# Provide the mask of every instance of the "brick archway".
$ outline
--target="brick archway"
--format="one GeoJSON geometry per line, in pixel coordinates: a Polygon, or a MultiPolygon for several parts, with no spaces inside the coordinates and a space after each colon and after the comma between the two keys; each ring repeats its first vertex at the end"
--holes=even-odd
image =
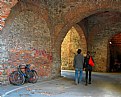
{"type": "MultiPolygon", "coordinates": [[[[72,10],[70,7],[70,10],[63,14],[65,15],[63,16],[64,18],[63,20],[64,24],[60,24],[55,26],[55,28],[55,30],[56,30],[54,36],[55,34],[54,43],[55,45],[54,46],[56,49],[59,55],[60,53],[60,48],[62,47],[60,47],[63,40],[66,34],[71,27],[85,18],[91,15],[99,12],[110,11],[116,11],[121,12],[121,8],[120,6],[121,2],[117,1],[107,0],[109,1],[95,1],[91,0],[94,2],[89,2],[77,3],[75,7],[73,3],[72,7],[73,5],[72,10]],[[58,29],[56,29],[56,28],[60,28],[58,29]]],[[[87,38],[86,33],[83,29],[83,31],[85,35],[85,38],[86,36],[87,38]]],[[[59,56],[58,59],[60,59],[59,56]]]]}
{"type": "Polygon", "coordinates": [[[109,1],[93,1],[93,0],[89,2],[87,1],[86,1],[82,3],[76,3],[76,2],[72,5],[70,6],[73,6],[72,9],[71,8],[68,12],[64,13],[64,23],[66,24],[60,24],[55,26],[57,27],[54,29],[58,28],[57,26],[62,27],[59,29],[57,29],[54,35],[56,35],[55,38],[55,45],[58,49],[59,51],[58,45],[62,45],[61,44],[68,30],[74,25],[79,22],[86,17],[90,16],[91,15],[99,12],[108,11],[117,11],[121,12],[121,8],[120,6],[121,2],[117,1],[107,0],[109,1]],[[76,6],[73,5],[75,4],[76,6]]]}
{"type": "Polygon", "coordinates": [[[121,30],[118,31],[109,38],[108,45],[108,62],[109,60],[108,71],[111,72],[120,72],[121,70],[121,60],[120,62],[121,58],[121,39],[120,41],[121,37],[121,30]]]}
{"type": "Polygon", "coordinates": [[[76,24],[73,26],[79,34],[79,36],[81,40],[79,40],[83,43],[80,44],[82,48],[83,54],[86,54],[87,50],[87,41],[85,35],[85,34],[82,29],[79,25],[76,24]]]}
{"type": "Polygon", "coordinates": [[[68,32],[63,41],[61,45],[61,61],[62,67],[61,65],[62,69],[73,69],[73,59],[76,53],[77,53],[77,49],[80,48],[82,51],[82,53],[85,57],[86,55],[87,49],[87,45],[85,36],[83,31],[79,25],[77,24],[75,24],[68,32]]]}
{"type": "MultiPolygon", "coordinates": [[[[23,11],[27,10],[28,11],[32,10],[32,11],[40,16],[38,17],[44,19],[47,24],[46,28],[47,27],[48,27],[50,31],[50,35],[51,37],[52,43],[50,47],[52,46],[52,53],[53,60],[52,58],[53,63],[52,63],[53,65],[50,70],[51,73],[53,73],[53,75],[58,76],[60,73],[60,52],[61,44],[64,38],[71,27],[85,18],[93,14],[104,11],[117,11],[121,12],[121,1],[115,0],[116,1],[110,0],[89,0],[83,1],[83,0],[76,2],[78,1],[72,1],[74,0],[69,1],[65,1],[65,5],[63,2],[63,5],[56,10],[57,6],[56,8],[54,8],[54,4],[55,2],[53,0],[52,4],[48,5],[46,4],[39,4],[33,2],[35,1],[31,0],[27,0],[27,2],[24,0],[20,0],[12,9],[11,13],[6,22],[5,27],[2,32],[4,37],[2,38],[6,38],[7,35],[4,33],[8,33],[9,31],[10,26],[11,22],[15,19],[16,15],[18,15],[23,11]],[[56,19],[53,15],[57,15],[58,17],[58,13],[61,13],[61,16],[56,19]],[[55,13],[54,14],[51,12],[55,11],[55,13]],[[53,9],[51,9],[51,5],[53,9]],[[59,12],[57,12],[58,10],[59,12]],[[63,21],[60,21],[61,20],[63,21]]],[[[87,35],[85,31],[83,30],[85,37],[88,37],[85,35],[87,35]]],[[[49,3],[51,3],[50,1],[49,3]]]]}
{"type": "MultiPolygon", "coordinates": [[[[12,11],[6,21],[6,23],[4,29],[3,28],[1,36],[3,43],[3,44],[2,48],[6,48],[6,56],[7,60],[11,60],[5,64],[7,66],[6,71],[7,75],[15,69],[17,65],[23,64],[23,63],[27,64],[29,62],[30,62],[29,64],[34,64],[39,76],[45,76],[49,77],[51,76],[52,58],[51,46],[50,31],[47,23],[49,23],[48,16],[48,11],[45,9],[44,9],[42,5],[35,6],[35,4],[28,3],[28,4],[22,2],[18,2],[13,8],[12,11]],[[22,56],[22,52],[24,56],[25,57],[19,57],[22,56]],[[17,64],[17,60],[18,58],[19,62],[17,64]],[[45,27],[47,29],[44,29],[45,27]],[[17,48],[20,47],[19,49],[17,48]],[[24,62],[21,61],[23,60],[24,62]],[[41,29],[42,27],[43,29],[41,29]],[[42,12],[44,13],[41,13],[42,12]],[[45,39],[47,40],[44,40],[45,39]]],[[[3,51],[3,55],[5,55],[4,53],[3,51]]],[[[4,62],[2,65],[3,66],[4,62]]],[[[2,60],[2,57],[1,58],[2,60]]]]}
{"type": "Polygon", "coordinates": [[[112,36],[120,32],[121,32],[121,28],[120,30],[121,26],[120,22],[119,20],[121,19],[116,19],[112,21],[109,19],[109,21],[108,19],[104,25],[104,23],[102,24],[95,25],[90,32],[88,39],[88,46],[90,50],[96,52],[94,59],[95,59],[95,64],[98,66],[95,66],[95,70],[98,71],[109,71],[109,67],[110,63],[109,60],[110,62],[109,55],[110,57],[109,48],[109,41],[112,36]],[[98,38],[100,36],[96,36],[97,34],[100,35],[102,34],[103,36],[102,38],[98,38]],[[98,43],[95,43],[94,41],[96,37],[98,40],[98,43]],[[103,57],[99,57],[99,55],[101,56],[103,57]],[[105,33],[107,32],[108,34],[105,33]],[[102,43],[100,42],[103,41],[102,43]],[[104,49],[101,48],[103,47],[104,49]],[[98,45],[99,44],[101,45],[98,45]]]}
{"type": "Polygon", "coordinates": [[[10,25],[17,15],[19,15],[21,12],[26,11],[31,11],[35,13],[36,14],[38,14],[38,16],[45,20],[47,24],[48,23],[50,22],[48,18],[48,12],[46,8],[44,7],[46,6],[44,6],[39,3],[38,4],[38,0],[37,1],[36,3],[32,3],[31,1],[22,2],[22,0],[20,0],[16,5],[11,8],[11,11],[7,18],[6,23],[5,21],[5,25],[2,31],[1,30],[2,33],[9,32],[10,25]],[[30,3],[25,3],[28,2],[30,3]],[[42,12],[44,13],[41,13],[42,12]]]}

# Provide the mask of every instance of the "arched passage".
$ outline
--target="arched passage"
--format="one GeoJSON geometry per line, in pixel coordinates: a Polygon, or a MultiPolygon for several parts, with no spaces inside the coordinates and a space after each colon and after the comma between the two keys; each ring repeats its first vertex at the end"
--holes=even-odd
{"type": "Polygon", "coordinates": [[[5,62],[2,63],[2,67],[4,68],[7,75],[9,75],[9,73],[16,69],[18,65],[25,64],[33,64],[38,73],[38,75],[44,78],[45,77],[50,77],[52,73],[51,69],[52,65],[52,53],[50,49],[51,49],[51,41],[50,32],[46,19],[48,18],[46,17],[47,14],[47,11],[48,10],[40,8],[42,7],[41,5],[37,6],[35,6],[35,4],[23,2],[18,2],[13,8],[13,9],[6,21],[6,23],[1,35],[1,48],[5,50],[7,52],[2,52],[1,60],[4,60],[5,58],[5,62]],[[40,11],[43,11],[43,13],[40,13],[40,11]],[[46,14],[46,15],[44,15],[42,14],[46,14]]]}
{"type": "Polygon", "coordinates": [[[109,67],[109,71],[112,72],[121,72],[121,33],[119,33],[114,35],[113,35],[110,40],[109,43],[109,50],[110,54],[109,52],[110,56],[109,54],[110,61],[109,59],[110,62],[109,67]]]}
{"type": "MultiPolygon", "coordinates": [[[[42,31],[44,36],[46,32],[46,34],[50,37],[41,37],[43,38],[47,38],[46,43],[49,39],[49,46],[46,46],[49,52],[50,49],[52,53],[53,54],[49,56],[50,60],[52,57],[51,63],[52,63],[51,67],[49,64],[49,70],[48,70],[50,74],[47,75],[52,76],[58,76],[60,73],[61,55],[61,45],[63,40],[66,35],[66,33],[70,30],[72,26],[78,23],[84,19],[84,18],[88,17],[93,14],[104,11],[121,11],[121,6],[120,8],[121,2],[117,0],[90,0],[82,1],[84,0],[79,1],[75,1],[71,0],[70,2],[68,1],[64,1],[62,0],[62,3],[60,0],[60,6],[56,6],[55,2],[56,3],[58,4],[58,0],[54,0],[53,2],[47,1],[49,2],[43,3],[39,2],[39,0],[38,0],[35,4],[33,0],[20,0],[14,8],[13,6],[11,13],[6,22],[5,28],[2,30],[3,36],[1,36],[5,42],[9,42],[9,40],[7,40],[7,37],[10,37],[5,33],[9,33],[12,24],[14,19],[16,19],[15,17],[21,13],[23,11],[32,11],[36,14],[40,16],[37,17],[41,20],[42,20],[42,23],[37,25],[38,26],[44,23],[46,26],[46,27],[41,26],[38,31],[38,29],[35,27],[30,25],[35,32],[41,32],[41,30],[40,28],[42,27],[42,29],[47,29],[43,31],[42,31]]],[[[83,31],[87,41],[88,40],[89,30],[87,30],[87,24],[85,29],[85,27],[83,23],[79,26],[83,29],[83,31]]],[[[40,45],[40,47],[38,47],[38,44],[36,44],[37,46],[37,48],[41,48],[44,45],[40,45]]],[[[45,52],[44,51],[44,55],[46,53],[46,57],[48,58],[48,53],[45,52]]],[[[31,21],[31,20],[29,17],[29,21],[28,25],[31,21]]],[[[33,45],[28,43],[27,45],[32,46],[30,45],[33,45]]],[[[19,30],[17,30],[17,32],[22,32],[19,30]]],[[[44,68],[48,66],[46,66],[41,67],[44,68]]],[[[39,43],[37,42],[32,42],[34,43],[39,43]]],[[[9,52],[9,49],[6,50],[9,52]]],[[[41,0],[43,1],[45,2],[45,0],[41,0]]],[[[118,30],[120,30],[119,27],[118,30]]],[[[27,34],[29,35],[31,33],[27,34]]],[[[15,46],[12,47],[15,48],[15,46]]],[[[20,54],[22,55],[21,52],[20,54]]],[[[29,30],[31,30],[30,28],[29,30]]],[[[26,31],[28,32],[30,31],[26,31]]],[[[3,62],[2,64],[4,64],[3,62]]],[[[21,26],[21,23],[20,24],[21,26]]],[[[113,34],[113,31],[112,32],[113,34]]],[[[88,41],[87,42],[88,44],[88,41]]],[[[87,47],[88,49],[88,46],[87,47]]],[[[37,53],[38,55],[38,52],[37,53]]]]}
{"type": "MultiPolygon", "coordinates": [[[[59,23],[59,25],[56,25],[56,27],[58,26],[61,28],[56,30],[54,35],[56,35],[55,38],[55,46],[57,46],[57,47],[59,51],[60,47],[56,45],[58,45],[59,44],[60,46],[62,42],[64,37],[65,37],[66,32],[75,24],[79,22],[84,19],[84,18],[96,13],[104,11],[108,11],[112,10],[113,12],[113,10],[117,11],[118,9],[119,13],[121,9],[120,8],[120,4],[121,2],[116,1],[118,2],[116,2],[111,0],[107,1],[95,1],[91,2],[90,0],[90,2],[86,1],[82,3],[76,3],[77,2],[72,3],[73,7],[68,12],[64,13],[64,21],[66,23],[61,25],[61,27],[59,23]],[[75,4],[75,7],[74,5],[75,4]]],[[[85,31],[85,35],[87,34],[85,31]]]]}
{"type": "MultiPolygon", "coordinates": [[[[61,45],[61,44],[66,33],[71,27],[73,25],[80,22],[81,21],[85,18],[88,18],[90,15],[98,13],[108,11],[106,12],[111,11],[116,11],[120,12],[121,9],[120,8],[117,2],[110,1],[112,2],[108,3],[106,2],[108,1],[105,1],[100,4],[99,3],[96,5],[90,2],[90,4],[92,4],[91,8],[87,9],[89,8],[87,7],[84,9],[80,7],[84,6],[82,7],[87,6],[86,4],[80,5],[82,4],[76,4],[79,5],[75,7],[74,5],[73,10],[70,10],[70,11],[66,13],[64,18],[66,18],[65,21],[66,21],[65,25],[61,26],[62,28],[63,29],[59,28],[61,29],[56,31],[57,32],[55,40],[55,46],[57,49],[59,55],[60,53],[59,54],[60,50],[60,47],[57,45],[61,45]]],[[[89,30],[88,30],[85,28],[83,30],[86,38],[87,40],[90,33],[89,30]]],[[[99,66],[99,69],[96,71],[106,71],[107,66],[106,66],[103,68],[99,66]]],[[[101,62],[105,61],[106,65],[107,64],[107,60],[105,60],[106,59],[102,57],[101,59],[104,60],[101,62]]],[[[89,48],[89,45],[88,48],[89,50],[93,50],[89,48]]],[[[95,55],[95,51],[90,51],[93,52],[95,55]]],[[[108,54],[105,51],[106,55],[108,54]]],[[[83,25],[82,23],[82,27],[83,29],[83,25]]],[[[112,31],[111,33],[113,33],[112,31]]],[[[88,40],[87,42],[89,42],[88,40]]],[[[60,24],[59,25],[60,27],[60,24]]],[[[57,28],[57,25],[56,26],[57,28]]]]}
{"type": "Polygon", "coordinates": [[[61,68],[64,69],[71,70],[75,69],[73,67],[73,59],[77,51],[78,48],[79,50],[79,47],[82,51],[82,53],[85,57],[87,50],[87,48],[86,41],[84,33],[80,27],[79,25],[74,25],[67,33],[61,45],[61,68]]]}

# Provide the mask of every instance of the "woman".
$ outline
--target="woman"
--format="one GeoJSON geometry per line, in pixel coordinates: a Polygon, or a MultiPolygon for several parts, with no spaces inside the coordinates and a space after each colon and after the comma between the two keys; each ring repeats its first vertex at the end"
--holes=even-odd
{"type": "Polygon", "coordinates": [[[92,71],[92,67],[89,63],[90,56],[92,58],[93,64],[94,62],[94,61],[92,57],[93,56],[91,56],[89,51],[87,51],[87,54],[84,60],[84,69],[86,73],[86,78],[85,76],[86,81],[86,85],[85,83],[86,87],[88,84],[91,84],[91,77],[92,71]],[[89,80],[88,82],[88,78],[89,76],[89,80]]]}

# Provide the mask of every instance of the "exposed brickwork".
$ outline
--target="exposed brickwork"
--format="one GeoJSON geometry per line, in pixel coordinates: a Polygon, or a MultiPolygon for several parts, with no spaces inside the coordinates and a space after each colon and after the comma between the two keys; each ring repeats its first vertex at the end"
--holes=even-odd
{"type": "Polygon", "coordinates": [[[121,21],[120,20],[120,13],[111,12],[108,12],[100,14],[99,13],[97,14],[98,16],[95,15],[89,18],[88,22],[90,27],[89,26],[89,31],[90,33],[88,39],[89,43],[88,41],[88,46],[91,51],[94,52],[94,57],[96,64],[99,64],[95,66],[95,71],[108,71],[110,66],[109,67],[110,63],[109,60],[110,60],[108,56],[109,56],[109,40],[114,34],[119,33],[121,29],[119,28],[120,26],[121,21]]]}
{"type": "MultiPolygon", "coordinates": [[[[51,75],[52,61],[51,44],[50,33],[46,23],[44,19],[43,19],[36,13],[32,11],[26,11],[28,10],[20,12],[17,16],[15,16],[13,21],[12,21],[8,32],[3,32],[3,35],[1,36],[3,41],[5,41],[5,42],[1,48],[4,48],[4,53],[2,50],[2,54],[5,56],[1,56],[2,58],[0,59],[5,61],[3,62],[2,60],[1,65],[3,66],[3,70],[5,70],[5,75],[9,75],[9,73],[16,69],[17,66],[21,64],[33,64],[38,73],[38,75],[42,77],[43,78],[52,76],[51,75]],[[3,38],[4,36],[5,38],[4,40],[3,38]]],[[[3,72],[4,71],[0,72],[3,73],[3,72]]],[[[1,75],[3,75],[2,73],[1,75]]]]}
{"type": "Polygon", "coordinates": [[[93,54],[95,61],[95,71],[106,71],[109,65],[107,61],[108,61],[108,54],[107,56],[108,50],[108,40],[115,34],[121,32],[121,23],[119,17],[120,17],[121,7],[121,1],[119,0],[63,0],[29,0],[23,1],[25,0],[19,0],[19,1],[12,9],[9,17],[7,18],[5,26],[3,30],[0,35],[0,41],[1,53],[0,66],[1,70],[0,72],[1,76],[1,81],[3,80],[7,80],[7,76],[15,67],[16,66],[23,63],[30,63],[34,64],[36,68],[39,75],[39,76],[43,76],[43,78],[50,77],[55,77],[60,75],[61,65],[61,45],[63,41],[63,40],[67,33],[75,24],[80,24],[77,28],[77,30],[81,38],[85,35],[86,39],[84,43],[86,44],[81,44],[82,46],[87,47],[87,50],[90,50],[93,54]],[[114,17],[113,18],[111,13],[106,14],[102,14],[106,11],[116,11],[120,13],[114,13],[114,17]],[[90,16],[90,15],[102,12],[99,17],[98,15],[90,16]],[[79,26],[82,27],[83,31],[79,31],[79,26]],[[82,19],[86,18],[86,19],[82,24],[82,19]],[[102,17],[101,15],[106,15],[102,17]]]}
{"type": "Polygon", "coordinates": [[[1,8],[0,13],[0,30],[2,30],[3,26],[4,28],[6,18],[7,18],[9,14],[11,9],[17,2],[17,0],[11,0],[5,1],[7,0],[4,0],[0,1],[0,10],[1,8]]]}

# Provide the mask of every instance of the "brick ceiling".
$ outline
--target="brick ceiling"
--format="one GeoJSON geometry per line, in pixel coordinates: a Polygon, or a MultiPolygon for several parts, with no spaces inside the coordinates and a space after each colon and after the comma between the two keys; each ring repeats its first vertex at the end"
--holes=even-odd
{"type": "Polygon", "coordinates": [[[0,0],[0,29],[1,31],[4,26],[5,22],[5,21],[9,14],[11,9],[17,2],[17,0],[0,0]]]}
{"type": "Polygon", "coordinates": [[[111,40],[112,44],[112,45],[121,46],[121,33],[114,35],[111,40]]]}

